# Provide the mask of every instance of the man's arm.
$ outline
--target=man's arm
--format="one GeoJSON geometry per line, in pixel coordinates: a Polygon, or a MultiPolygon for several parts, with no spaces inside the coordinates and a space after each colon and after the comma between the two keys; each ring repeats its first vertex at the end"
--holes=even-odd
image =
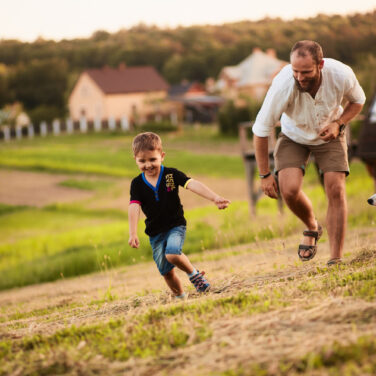
{"type": "MultiPolygon", "coordinates": [[[[260,176],[261,175],[267,175],[270,171],[269,162],[268,141],[268,137],[260,137],[254,134],[254,144],[256,160],[260,176]]],[[[264,193],[269,197],[277,199],[278,197],[278,188],[275,180],[273,174],[261,180],[261,187],[264,193]]]]}
{"type": "Polygon", "coordinates": [[[139,239],[137,233],[137,227],[140,215],[140,205],[137,203],[131,203],[129,206],[128,212],[129,228],[129,242],[128,240],[129,245],[133,248],[138,248],[139,246],[139,239]]]}
{"type": "Polygon", "coordinates": [[[344,109],[344,111],[340,117],[340,118],[324,127],[319,135],[321,139],[325,141],[329,141],[334,139],[338,137],[339,133],[339,128],[341,123],[347,124],[359,114],[363,108],[363,104],[356,103],[352,103],[348,102],[344,109]]]}
{"type": "Polygon", "coordinates": [[[219,209],[223,209],[227,208],[230,201],[220,196],[214,192],[204,184],[197,180],[191,179],[190,179],[186,187],[186,188],[195,193],[215,203],[219,209]]]}

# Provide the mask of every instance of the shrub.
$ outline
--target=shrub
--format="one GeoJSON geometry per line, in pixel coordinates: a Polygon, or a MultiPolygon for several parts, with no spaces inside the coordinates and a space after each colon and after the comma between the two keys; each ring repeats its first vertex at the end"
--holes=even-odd
{"type": "Polygon", "coordinates": [[[240,123],[254,120],[261,106],[260,102],[253,101],[248,99],[247,104],[242,106],[235,106],[234,101],[228,101],[221,109],[218,116],[220,131],[222,134],[235,135],[238,133],[238,127],[240,123]]]}

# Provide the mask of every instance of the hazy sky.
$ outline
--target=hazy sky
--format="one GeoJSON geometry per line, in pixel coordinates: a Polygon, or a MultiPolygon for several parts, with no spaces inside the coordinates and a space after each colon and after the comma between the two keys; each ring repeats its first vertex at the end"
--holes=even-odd
{"type": "Polygon", "coordinates": [[[0,39],[17,39],[25,41],[33,41],[39,37],[58,40],[65,38],[87,37],[97,30],[103,30],[114,32],[122,28],[128,28],[141,22],[166,27],[175,27],[179,25],[204,24],[217,24],[242,20],[255,20],[267,17],[280,17],[284,19],[291,19],[297,17],[304,18],[322,13],[329,14],[345,14],[358,12],[362,13],[376,9],[376,0],[314,0],[310,1],[298,0],[231,0],[225,1],[219,0],[109,0],[0,0],[1,10],[0,39]]]}

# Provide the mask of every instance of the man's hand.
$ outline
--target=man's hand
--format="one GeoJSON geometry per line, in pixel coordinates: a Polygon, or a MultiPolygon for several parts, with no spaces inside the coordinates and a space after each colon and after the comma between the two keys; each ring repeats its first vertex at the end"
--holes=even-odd
{"type": "Polygon", "coordinates": [[[274,176],[272,175],[271,175],[266,178],[262,179],[261,180],[261,187],[264,194],[271,198],[276,199],[278,198],[278,188],[277,183],[274,176]]]}
{"type": "Polygon", "coordinates": [[[227,208],[230,203],[230,201],[222,197],[218,196],[214,199],[214,202],[218,208],[219,209],[223,209],[227,208]]]}
{"type": "Polygon", "coordinates": [[[339,124],[336,122],[331,122],[323,128],[322,129],[319,135],[320,138],[325,141],[329,141],[333,140],[337,138],[339,134],[339,124]]]}
{"type": "Polygon", "coordinates": [[[130,235],[128,243],[132,248],[138,248],[140,243],[137,235],[130,235]]]}

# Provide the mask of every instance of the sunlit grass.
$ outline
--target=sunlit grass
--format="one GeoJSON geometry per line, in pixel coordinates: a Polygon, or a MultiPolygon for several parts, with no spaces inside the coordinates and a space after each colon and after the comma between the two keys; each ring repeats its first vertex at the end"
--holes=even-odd
{"type": "MultiPolygon", "coordinates": [[[[131,144],[134,134],[119,134],[85,135],[77,135],[57,137],[49,137],[48,139],[18,140],[7,144],[3,144],[0,150],[0,166],[10,168],[37,171],[73,173],[98,174],[119,177],[134,177],[139,173],[133,159],[131,144]]],[[[236,142],[220,137],[216,128],[208,127],[197,130],[187,128],[185,132],[175,135],[163,135],[167,156],[165,162],[166,166],[172,166],[195,175],[228,176],[242,177],[244,173],[240,152],[238,156],[219,155],[215,153],[218,142],[233,145],[234,149],[238,148],[236,142]],[[197,153],[189,148],[184,151],[180,149],[187,142],[194,142],[213,151],[209,156],[205,152],[197,153]]]]}
{"type": "Polygon", "coordinates": [[[68,179],[58,184],[61,186],[71,188],[75,188],[77,189],[93,191],[98,190],[104,190],[112,186],[113,183],[108,181],[98,180],[94,180],[74,179],[68,179]]]}

